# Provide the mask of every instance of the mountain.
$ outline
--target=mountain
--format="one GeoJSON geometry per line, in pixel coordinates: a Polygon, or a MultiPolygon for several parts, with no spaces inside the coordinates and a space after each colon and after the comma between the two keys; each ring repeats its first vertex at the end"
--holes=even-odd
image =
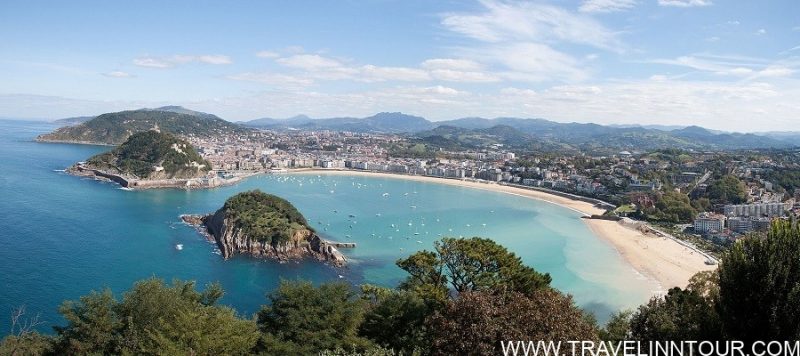
{"type": "Polygon", "coordinates": [[[74,117],[54,120],[53,123],[54,123],[60,126],[71,126],[80,124],[95,118],[95,116],[82,116],[78,117],[74,117]]]}
{"type": "Polygon", "coordinates": [[[220,134],[227,134],[247,131],[243,127],[223,120],[216,116],[173,106],[154,109],[143,109],[103,114],[83,123],[73,126],[62,127],[49,134],[40,135],[36,140],[48,142],[67,142],[117,145],[123,143],[128,137],[137,132],[147,131],[156,128],[164,132],[182,136],[208,137],[220,134]]]}
{"type": "Polygon", "coordinates": [[[775,131],[773,132],[765,132],[755,133],[755,135],[767,137],[776,140],[782,141],[796,145],[800,144],[800,132],[796,131],[795,132],[779,131],[775,131]]]}
{"type": "Polygon", "coordinates": [[[80,170],[99,170],[103,172],[135,179],[174,179],[195,178],[204,176],[211,168],[210,163],[204,160],[188,142],[169,134],[151,130],[135,133],[128,137],[126,141],[109,152],[96,155],[88,159],[84,164],[80,165],[80,170]]]}
{"type": "Polygon", "coordinates": [[[308,116],[302,114],[290,118],[284,119],[264,118],[241,122],[242,125],[250,127],[259,128],[264,128],[280,126],[292,127],[294,126],[306,124],[314,120],[308,116]]]}
{"type": "MultiPolygon", "coordinates": [[[[719,148],[729,148],[733,147],[746,149],[753,148],[776,147],[786,147],[790,143],[767,137],[749,133],[745,134],[739,133],[719,133],[697,126],[690,126],[682,129],[676,130],[670,132],[673,136],[686,138],[698,142],[703,142],[719,148]]],[[[800,141],[794,141],[795,145],[800,141]]]]}
{"type": "Polygon", "coordinates": [[[421,117],[395,112],[391,113],[383,112],[369,117],[363,118],[344,117],[336,118],[312,119],[305,115],[301,115],[287,119],[279,119],[263,118],[241,123],[249,127],[276,129],[280,130],[291,129],[316,130],[328,130],[362,132],[403,133],[416,132],[433,128],[435,124],[421,117]]]}

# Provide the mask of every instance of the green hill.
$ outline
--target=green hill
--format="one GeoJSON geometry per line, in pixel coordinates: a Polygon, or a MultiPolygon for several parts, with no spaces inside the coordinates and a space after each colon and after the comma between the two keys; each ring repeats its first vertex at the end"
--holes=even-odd
{"type": "Polygon", "coordinates": [[[264,193],[258,190],[240,193],[228,199],[222,208],[226,219],[228,219],[249,238],[275,245],[291,240],[297,230],[311,230],[302,214],[288,201],[274,195],[264,193]]]}
{"type": "Polygon", "coordinates": [[[161,109],[143,109],[103,114],[78,125],[59,128],[52,133],[41,135],[37,139],[41,141],[70,142],[104,144],[118,145],[125,141],[132,134],[157,128],[161,131],[182,136],[204,137],[241,132],[247,132],[245,128],[221,119],[213,115],[186,110],[176,110],[171,107],[167,107],[173,110],[161,109]]]}
{"type": "Polygon", "coordinates": [[[163,179],[200,177],[210,170],[211,164],[204,160],[189,143],[170,134],[150,130],[133,134],[123,143],[109,152],[97,155],[88,159],[85,165],[86,168],[96,169],[111,173],[136,177],[142,179],[163,179]]]}

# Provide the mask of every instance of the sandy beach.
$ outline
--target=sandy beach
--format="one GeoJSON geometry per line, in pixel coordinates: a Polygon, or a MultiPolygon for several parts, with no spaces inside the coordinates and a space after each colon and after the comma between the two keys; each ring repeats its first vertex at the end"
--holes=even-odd
{"type": "MultiPolygon", "coordinates": [[[[676,242],[666,238],[642,233],[636,227],[613,221],[592,219],[583,219],[593,233],[610,243],[631,266],[644,275],[655,280],[666,290],[674,286],[685,287],[691,277],[697,272],[717,268],[706,264],[706,257],[683,246],[676,242]]],[[[604,213],[606,211],[590,203],[538,191],[497,184],[431,177],[348,170],[305,169],[287,171],[292,174],[316,174],[320,173],[344,175],[365,175],[443,184],[507,193],[548,202],[577,211],[587,216],[604,213]]]]}

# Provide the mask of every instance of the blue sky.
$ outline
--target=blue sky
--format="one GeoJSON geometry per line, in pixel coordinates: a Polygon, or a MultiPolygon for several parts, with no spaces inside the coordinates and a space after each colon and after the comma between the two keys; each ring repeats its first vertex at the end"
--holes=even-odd
{"type": "Polygon", "coordinates": [[[322,1],[86,1],[52,2],[4,0],[0,5],[0,117],[50,119],[172,104],[210,112],[232,121],[306,114],[314,117],[365,116],[382,111],[400,111],[436,120],[475,116],[541,117],[557,121],[632,124],[698,125],[730,131],[797,130],[800,114],[800,1],[649,0],[455,1],[404,0],[322,1]]]}

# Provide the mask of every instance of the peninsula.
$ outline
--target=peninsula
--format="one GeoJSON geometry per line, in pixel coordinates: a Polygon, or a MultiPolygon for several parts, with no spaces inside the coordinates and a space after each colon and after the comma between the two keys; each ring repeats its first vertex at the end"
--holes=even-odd
{"type": "Polygon", "coordinates": [[[256,190],[237,194],[227,200],[222,208],[212,214],[204,215],[185,215],[181,217],[184,222],[197,227],[215,240],[225,260],[238,253],[261,258],[276,259],[282,261],[295,260],[310,257],[331,263],[336,266],[344,266],[347,260],[337,247],[354,247],[354,244],[342,244],[324,240],[309,226],[301,213],[288,201],[279,197],[256,190]]]}
{"type": "Polygon", "coordinates": [[[128,137],[126,141],[119,146],[108,152],[96,155],[84,162],[80,162],[67,169],[67,173],[115,182],[127,188],[193,187],[208,187],[222,185],[224,180],[213,175],[210,163],[203,159],[192,146],[186,141],[167,133],[152,130],[136,133],[128,137]]]}

